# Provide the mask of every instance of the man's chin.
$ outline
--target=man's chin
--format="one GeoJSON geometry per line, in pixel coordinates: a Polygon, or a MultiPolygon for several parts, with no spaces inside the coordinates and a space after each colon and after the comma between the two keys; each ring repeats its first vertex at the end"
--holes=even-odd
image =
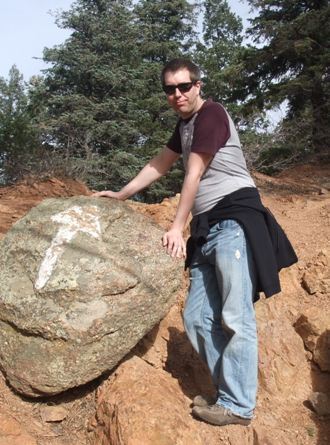
{"type": "Polygon", "coordinates": [[[180,106],[177,106],[176,108],[176,112],[181,116],[187,116],[185,115],[189,114],[187,107],[184,105],[180,106]]]}

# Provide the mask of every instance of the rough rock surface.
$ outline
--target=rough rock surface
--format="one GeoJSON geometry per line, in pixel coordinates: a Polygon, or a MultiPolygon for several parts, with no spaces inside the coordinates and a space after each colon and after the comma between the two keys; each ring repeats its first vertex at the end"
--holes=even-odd
{"type": "MultiPolygon", "coordinates": [[[[323,251],[315,256],[315,245],[316,231],[311,231],[315,243],[306,244],[306,223],[310,224],[312,214],[318,214],[326,219],[325,203],[298,197],[277,198],[276,207],[279,222],[286,221],[285,229],[297,249],[300,260],[299,264],[281,272],[282,293],[269,299],[261,299],[256,306],[260,349],[259,358],[259,392],[255,419],[250,427],[231,426],[218,428],[193,419],[193,425],[198,424],[198,432],[191,444],[199,443],[200,438],[209,445],[223,444],[228,445],[287,445],[328,444],[330,437],[326,421],[316,418],[307,403],[311,391],[326,391],[329,386],[329,376],[317,367],[312,367],[302,339],[295,329],[295,322],[309,306],[315,306],[320,315],[320,307],[327,307],[328,296],[323,286],[316,289],[314,300],[306,293],[302,278],[313,267],[313,273],[326,281],[327,271],[323,251]],[[297,223],[297,211],[302,221],[297,223]]],[[[148,410],[148,424],[159,424],[159,412],[162,406],[167,414],[163,419],[163,432],[172,423],[168,413],[173,412],[172,403],[167,402],[168,394],[176,389],[178,401],[183,393],[190,401],[197,393],[212,394],[212,388],[207,372],[191,347],[185,335],[180,314],[184,297],[179,295],[177,306],[171,309],[167,317],[142,340],[134,351],[154,369],[145,373],[159,373],[159,379],[165,369],[179,383],[179,387],[174,387],[171,381],[163,380],[153,401],[154,410],[148,410]]],[[[124,399],[127,392],[127,370],[140,366],[146,370],[145,366],[133,358],[116,368],[116,373],[98,390],[97,409],[98,416],[90,424],[92,444],[101,443],[105,445],[141,445],[129,425],[134,424],[139,431],[145,424],[145,411],[140,408],[140,399],[133,398],[130,402],[135,405],[135,409],[119,409],[130,404],[124,399]],[[117,434],[120,426],[124,426],[122,435],[117,434]],[[124,435],[128,429],[131,433],[124,435]]],[[[153,394],[153,381],[146,378],[142,380],[153,394]]],[[[155,444],[167,443],[165,433],[155,444]]],[[[175,429],[179,441],[180,421],[175,429]]],[[[324,233],[320,237],[322,244],[328,234],[324,233]]],[[[139,393],[139,382],[132,383],[139,393]]],[[[268,206],[270,199],[266,197],[263,202],[268,206]]],[[[154,207],[151,213],[157,218],[154,207]]],[[[151,404],[146,393],[147,404],[151,404]]],[[[274,210],[274,200],[270,206],[274,210]]],[[[190,412],[190,406],[185,408],[190,412]]]]}
{"type": "Polygon", "coordinates": [[[37,445],[37,440],[28,434],[16,419],[5,412],[0,412],[0,445],[37,445]]]}
{"type": "Polygon", "coordinates": [[[96,417],[89,424],[90,436],[89,445],[196,445],[203,444],[216,445],[220,444],[233,445],[289,445],[293,444],[306,445],[306,433],[292,429],[292,422],[301,415],[299,406],[301,400],[306,399],[311,389],[306,383],[309,375],[308,367],[304,362],[304,353],[302,341],[288,321],[284,320],[283,326],[276,322],[279,315],[279,309],[274,302],[272,308],[268,309],[269,301],[260,301],[261,308],[258,312],[258,320],[261,324],[259,334],[264,340],[261,346],[262,354],[259,371],[261,375],[260,390],[256,420],[248,427],[233,425],[225,427],[214,427],[191,417],[191,400],[198,393],[212,395],[212,385],[206,369],[192,349],[190,344],[183,331],[182,320],[178,313],[178,306],[172,307],[168,315],[139,344],[133,351],[141,357],[134,356],[120,365],[107,381],[98,388],[96,417]],[[295,335],[295,340],[290,352],[285,344],[285,338],[290,335],[295,335]],[[285,398],[290,417],[283,419],[283,408],[280,401],[285,398]],[[274,341],[274,346],[267,345],[269,337],[274,341]],[[269,354],[269,361],[264,359],[265,354],[269,354]],[[268,321],[262,319],[267,314],[268,321]],[[293,385],[298,390],[292,392],[293,385]]]}
{"type": "Polygon", "coordinates": [[[301,336],[307,349],[312,353],[314,362],[317,363],[321,370],[330,372],[330,307],[326,308],[321,314],[317,307],[310,307],[304,311],[295,324],[295,329],[301,336]]]}
{"type": "MultiPolygon", "coordinates": [[[[272,210],[286,231],[298,254],[299,264],[281,272],[282,293],[267,300],[260,300],[257,304],[257,309],[260,345],[260,365],[261,377],[258,395],[256,417],[248,428],[239,426],[215,427],[191,418],[191,425],[197,425],[198,435],[206,445],[330,445],[330,424],[328,416],[318,413],[316,408],[320,409],[320,394],[330,395],[330,373],[320,369],[294,327],[299,317],[313,307],[317,309],[320,319],[329,307],[329,292],[323,292],[318,276],[326,285],[329,267],[325,267],[323,251],[330,240],[330,192],[320,195],[318,191],[322,187],[330,190],[330,171],[328,165],[308,163],[291,169],[277,177],[270,177],[259,173],[255,176],[265,204],[272,210]],[[303,282],[304,275],[316,292],[311,294],[303,282]],[[317,393],[318,408],[310,393],[317,393]],[[308,279],[311,271],[315,277],[314,284],[308,279]]],[[[39,445],[91,445],[91,437],[95,438],[95,428],[104,440],[96,445],[110,445],[108,431],[102,431],[102,425],[95,416],[95,412],[101,413],[97,402],[112,405],[125,398],[127,375],[122,366],[129,370],[128,356],[100,387],[100,379],[50,398],[30,400],[21,397],[8,386],[0,373],[0,445],[30,445],[23,435],[14,440],[1,426],[16,419],[16,429],[29,435],[39,445]],[[43,421],[44,406],[66,408],[67,416],[61,421],[53,422],[43,421]],[[110,385],[116,385],[116,396],[106,391],[110,385]]],[[[153,368],[140,365],[153,375],[157,372],[162,376],[161,385],[157,386],[162,392],[162,396],[157,394],[154,421],[149,410],[148,426],[159,417],[159,404],[168,411],[164,420],[171,422],[167,401],[167,393],[175,390],[180,419],[190,419],[189,399],[199,393],[212,393],[207,371],[192,349],[182,327],[182,311],[185,295],[185,289],[176,294],[176,304],[172,306],[167,316],[141,340],[132,352],[153,368]]],[[[47,196],[55,196],[84,193],[77,184],[62,180],[32,181],[0,189],[1,204],[5,203],[5,210],[0,206],[0,236],[9,228],[10,224],[47,196]]],[[[173,218],[178,201],[177,196],[160,204],[146,205],[126,202],[137,210],[149,215],[166,229],[173,218]]],[[[146,419],[142,409],[137,409],[140,405],[125,419],[125,411],[118,410],[118,422],[125,425],[132,421],[142,429],[146,419]]],[[[181,426],[178,422],[173,428],[180,437],[181,426]]],[[[154,445],[164,445],[161,438],[154,445]]],[[[107,425],[112,421],[103,417],[107,425]]],[[[178,412],[175,408],[174,415],[178,418],[178,412]]],[[[136,367],[142,362],[135,360],[136,367]]],[[[124,445],[138,445],[130,442],[124,445]]]]}
{"type": "Polygon", "coordinates": [[[178,383],[162,370],[156,369],[141,359],[135,356],[120,366],[111,379],[105,382],[98,392],[97,427],[94,431],[92,445],[98,445],[104,443],[114,445],[135,444],[152,445],[156,444],[171,445],[204,445],[204,440],[199,436],[198,426],[189,415],[189,406],[190,400],[181,393],[178,383]],[[126,388],[124,393],[121,388],[126,388]],[[180,424],[180,429],[176,428],[180,424]]]}
{"type": "Polygon", "coordinates": [[[135,212],[126,204],[113,200],[85,197],[47,200],[33,209],[10,230],[2,241],[0,251],[0,365],[11,385],[20,392],[30,396],[55,394],[91,380],[115,366],[132,348],[169,310],[180,284],[182,271],[180,265],[164,254],[159,241],[163,231],[149,219],[135,212]]]}
{"type": "Polygon", "coordinates": [[[24,216],[32,208],[47,198],[56,197],[68,197],[82,195],[89,196],[91,192],[86,185],[79,181],[68,178],[64,179],[52,178],[41,180],[34,178],[27,178],[11,186],[7,187],[0,187],[0,240],[16,220],[24,216]]]}
{"type": "Polygon", "coordinates": [[[313,260],[307,264],[307,269],[303,275],[302,280],[302,286],[306,289],[309,294],[314,295],[322,294],[329,295],[330,293],[330,283],[329,260],[329,252],[323,248],[313,260]]]}
{"type": "Polygon", "coordinates": [[[330,415],[330,393],[313,392],[309,397],[309,401],[313,407],[313,408],[318,415],[322,416],[326,416],[330,415]]]}
{"type": "Polygon", "coordinates": [[[307,383],[310,373],[307,365],[303,343],[300,337],[296,334],[289,317],[283,311],[283,302],[274,297],[268,300],[263,300],[256,304],[256,310],[258,326],[259,348],[259,397],[262,395],[266,402],[270,397],[273,401],[287,398],[287,404],[293,404],[298,400],[303,400],[307,398],[311,389],[307,383]],[[288,346],[287,338],[290,338],[290,345],[288,346]],[[294,386],[294,392],[291,391],[294,386]]]}

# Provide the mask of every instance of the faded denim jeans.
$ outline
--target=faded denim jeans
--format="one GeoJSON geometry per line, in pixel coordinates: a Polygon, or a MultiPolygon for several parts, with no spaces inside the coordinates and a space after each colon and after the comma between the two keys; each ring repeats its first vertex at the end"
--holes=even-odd
{"type": "Polygon", "coordinates": [[[190,276],[190,288],[184,312],[184,321],[186,332],[194,348],[208,365],[214,383],[217,389],[217,404],[221,405],[238,415],[245,418],[252,418],[256,401],[258,356],[257,333],[253,298],[255,290],[255,269],[249,246],[246,240],[244,232],[240,224],[233,220],[222,220],[211,228],[205,244],[197,249],[191,265],[190,276]]]}

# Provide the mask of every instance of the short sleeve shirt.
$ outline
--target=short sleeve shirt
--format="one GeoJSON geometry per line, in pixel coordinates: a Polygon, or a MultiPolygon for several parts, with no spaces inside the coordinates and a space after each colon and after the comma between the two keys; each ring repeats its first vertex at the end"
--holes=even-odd
{"type": "Polygon", "coordinates": [[[187,120],[179,119],[174,131],[167,145],[172,151],[182,154],[185,169],[191,152],[212,154],[213,158],[202,176],[192,210],[193,216],[212,209],[217,203],[227,195],[239,189],[246,187],[256,187],[248,171],[238,135],[231,117],[221,104],[209,100],[204,102],[200,110],[187,120]]]}
{"type": "Polygon", "coordinates": [[[182,153],[182,149],[180,129],[181,123],[188,124],[191,119],[194,119],[194,131],[192,143],[190,149],[191,152],[204,153],[215,155],[219,149],[225,145],[229,138],[230,134],[230,127],[227,113],[221,105],[210,100],[204,102],[199,112],[188,120],[179,119],[174,132],[167,145],[170,149],[178,153],[182,153]]]}

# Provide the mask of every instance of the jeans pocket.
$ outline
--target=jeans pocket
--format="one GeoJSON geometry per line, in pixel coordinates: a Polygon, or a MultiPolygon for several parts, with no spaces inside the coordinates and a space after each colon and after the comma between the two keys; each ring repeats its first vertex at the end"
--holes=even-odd
{"type": "Polygon", "coordinates": [[[209,234],[220,232],[224,230],[236,230],[240,231],[242,230],[241,226],[236,220],[232,219],[228,219],[224,220],[221,220],[210,228],[209,234]]]}

